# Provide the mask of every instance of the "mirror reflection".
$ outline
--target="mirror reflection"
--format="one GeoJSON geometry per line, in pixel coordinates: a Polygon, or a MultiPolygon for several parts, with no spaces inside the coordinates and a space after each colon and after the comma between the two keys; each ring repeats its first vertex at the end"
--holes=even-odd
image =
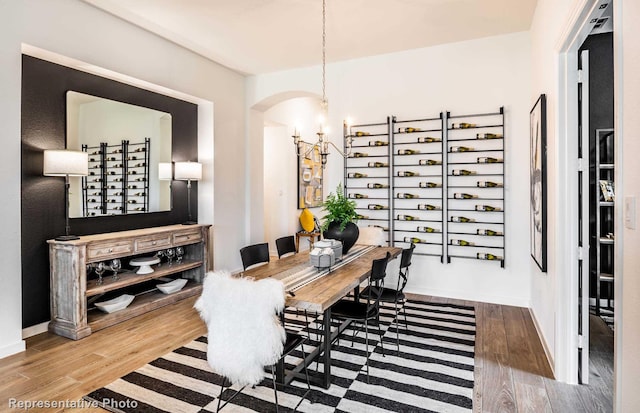
{"type": "Polygon", "coordinates": [[[69,200],[69,214],[71,218],[166,211],[171,209],[171,181],[159,175],[159,164],[171,163],[171,114],[85,94],[69,91],[67,95],[67,149],[86,151],[89,155],[89,176],[81,178],[71,178],[69,200]]]}

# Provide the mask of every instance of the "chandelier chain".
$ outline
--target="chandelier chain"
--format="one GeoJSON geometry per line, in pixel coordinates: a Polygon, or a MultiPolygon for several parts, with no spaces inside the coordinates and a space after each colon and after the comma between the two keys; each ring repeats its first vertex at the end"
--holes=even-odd
{"type": "Polygon", "coordinates": [[[326,110],[328,103],[326,97],[326,0],[323,0],[322,17],[322,100],[323,110],[326,110]]]}

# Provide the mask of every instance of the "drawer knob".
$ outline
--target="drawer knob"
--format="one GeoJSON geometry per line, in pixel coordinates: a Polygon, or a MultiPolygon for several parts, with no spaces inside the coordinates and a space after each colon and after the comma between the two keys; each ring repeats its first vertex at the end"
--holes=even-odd
{"type": "Polygon", "coordinates": [[[108,252],[111,253],[113,252],[113,248],[109,248],[108,252]]]}
{"type": "Polygon", "coordinates": [[[188,239],[190,239],[190,236],[185,237],[188,239]]]}
{"type": "Polygon", "coordinates": [[[157,243],[158,242],[154,241],[153,240],[152,245],[156,245],[157,243]]]}

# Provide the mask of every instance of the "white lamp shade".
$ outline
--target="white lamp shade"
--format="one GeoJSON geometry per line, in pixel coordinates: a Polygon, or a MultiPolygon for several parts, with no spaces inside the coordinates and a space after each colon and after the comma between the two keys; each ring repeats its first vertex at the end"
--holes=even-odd
{"type": "Polygon", "coordinates": [[[192,180],[197,181],[202,179],[202,164],[195,162],[175,162],[175,180],[192,180]]]}
{"type": "Polygon", "coordinates": [[[88,155],[86,152],[67,150],[45,150],[44,153],[43,174],[47,176],[88,176],[88,155]]]}
{"type": "Polygon", "coordinates": [[[162,162],[158,164],[158,179],[161,180],[172,180],[172,164],[170,163],[166,163],[162,162]]]}

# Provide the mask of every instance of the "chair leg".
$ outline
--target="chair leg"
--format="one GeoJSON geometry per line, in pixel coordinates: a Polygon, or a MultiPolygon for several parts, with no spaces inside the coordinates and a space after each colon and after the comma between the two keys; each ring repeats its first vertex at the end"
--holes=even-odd
{"type": "MultiPolygon", "coordinates": [[[[305,375],[307,386],[307,390],[303,395],[300,400],[295,407],[293,411],[295,412],[311,390],[309,377],[308,372],[307,365],[305,362],[303,366],[304,368],[305,375]]],[[[301,343],[301,350],[303,355],[303,359],[305,356],[304,345],[305,344],[301,343]]]]}
{"type": "Polygon", "coordinates": [[[366,360],[365,365],[366,363],[367,379],[367,384],[369,384],[369,352],[368,331],[368,321],[369,320],[365,319],[365,340],[366,356],[366,360]]]}
{"type": "Polygon", "coordinates": [[[275,398],[276,413],[280,412],[279,411],[278,396],[276,381],[276,377],[274,365],[271,365],[272,379],[273,386],[275,398]]]}
{"type": "Polygon", "coordinates": [[[309,323],[307,310],[304,310],[305,321],[306,325],[307,337],[309,341],[311,341],[310,332],[310,327],[309,323]]]}
{"type": "Polygon", "coordinates": [[[402,310],[404,315],[405,323],[405,328],[408,332],[408,323],[407,318],[405,305],[406,303],[404,300],[402,303],[402,310]]]}
{"type": "Polygon", "coordinates": [[[221,407],[220,408],[221,401],[221,397],[223,393],[225,387],[226,379],[227,381],[226,377],[223,377],[222,384],[220,388],[220,392],[218,397],[218,401],[216,413],[220,411],[221,407]]]}
{"type": "Polygon", "coordinates": [[[379,318],[378,318],[377,322],[378,332],[379,330],[380,344],[383,358],[384,357],[386,357],[383,340],[383,336],[384,332],[382,330],[381,324],[379,318]]]}
{"type": "Polygon", "coordinates": [[[400,321],[399,318],[398,303],[397,298],[395,301],[394,299],[395,317],[396,330],[397,342],[397,353],[399,356],[399,325],[400,321]]]}

